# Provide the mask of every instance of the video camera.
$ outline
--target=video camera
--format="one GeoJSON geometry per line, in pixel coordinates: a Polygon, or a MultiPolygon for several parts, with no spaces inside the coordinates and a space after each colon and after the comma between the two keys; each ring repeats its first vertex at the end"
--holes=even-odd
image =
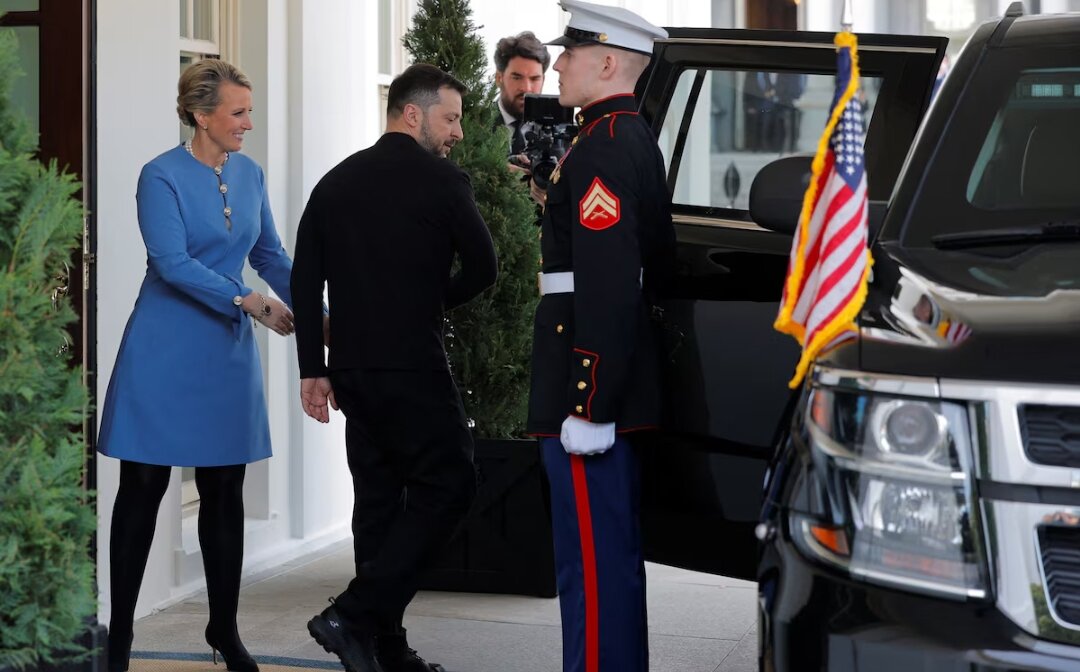
{"type": "Polygon", "coordinates": [[[574,122],[574,109],[560,106],[556,95],[525,94],[522,134],[527,142],[523,152],[529,160],[528,167],[538,187],[547,189],[551,175],[561,159],[568,151],[580,128],[574,122]]]}

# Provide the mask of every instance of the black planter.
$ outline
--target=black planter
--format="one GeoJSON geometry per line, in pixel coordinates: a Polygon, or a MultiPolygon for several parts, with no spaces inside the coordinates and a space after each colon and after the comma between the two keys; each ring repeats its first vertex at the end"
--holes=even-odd
{"type": "Polygon", "coordinates": [[[92,623],[88,624],[87,628],[79,639],[79,644],[88,650],[95,652],[84,660],[60,665],[50,665],[44,664],[18,669],[12,667],[0,666],[0,672],[104,672],[107,668],[107,654],[106,650],[107,636],[107,628],[99,623],[94,619],[92,623]]]}
{"type": "Polygon", "coordinates": [[[466,592],[504,593],[548,597],[556,596],[553,549],[547,479],[540,458],[538,441],[532,440],[499,440],[477,439],[475,447],[475,456],[479,477],[478,495],[469,515],[459,531],[421,580],[421,589],[466,592]]]}

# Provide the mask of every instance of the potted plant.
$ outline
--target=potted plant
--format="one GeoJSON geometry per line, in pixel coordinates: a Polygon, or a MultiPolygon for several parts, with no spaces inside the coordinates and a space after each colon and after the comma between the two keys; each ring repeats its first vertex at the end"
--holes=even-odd
{"type": "Polygon", "coordinates": [[[521,178],[507,169],[508,134],[497,121],[496,88],[486,72],[488,56],[474,24],[468,0],[421,0],[404,44],[415,62],[429,63],[449,72],[469,88],[463,99],[463,138],[449,157],[470,175],[478,207],[489,229],[499,261],[499,276],[495,286],[473,301],[452,311],[447,318],[447,352],[474,432],[480,487],[472,513],[425,583],[425,587],[473,591],[555,595],[554,571],[545,479],[536,442],[523,437],[528,403],[533,314],[538,300],[536,281],[540,251],[535,207],[521,178]]]}
{"type": "Polygon", "coordinates": [[[36,141],[10,102],[11,85],[19,71],[14,32],[0,31],[0,323],[0,591],[0,669],[56,669],[88,659],[89,624],[96,610],[91,549],[95,528],[93,505],[83,483],[85,460],[81,427],[88,410],[88,397],[78,368],[71,366],[66,328],[76,317],[63,290],[68,264],[79,244],[82,227],[82,206],[76,195],[80,186],[70,175],[62,174],[54,162],[45,166],[33,157],[36,141]]]}

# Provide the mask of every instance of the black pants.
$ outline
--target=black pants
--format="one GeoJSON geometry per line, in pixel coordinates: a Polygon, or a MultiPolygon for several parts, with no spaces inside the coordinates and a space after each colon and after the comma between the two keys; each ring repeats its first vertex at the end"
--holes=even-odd
{"type": "MultiPolygon", "coordinates": [[[[155,529],[159,506],[169,482],[172,467],[122,461],[119,488],[113,511],[110,544],[111,617],[110,624],[110,648],[118,646],[123,650],[129,645],[136,603],[155,529]]],[[[235,634],[239,591],[243,556],[243,486],[246,464],[215,467],[195,467],[195,478],[200,497],[198,530],[207,582],[210,616],[210,629],[219,634],[219,639],[235,634]]]]}
{"type": "Polygon", "coordinates": [[[448,371],[403,371],[351,370],[331,373],[331,381],[337,401],[347,420],[346,429],[347,456],[354,487],[353,533],[356,575],[344,593],[335,599],[339,611],[351,627],[367,633],[400,632],[402,616],[417,589],[417,579],[435,553],[444,547],[470,508],[476,492],[476,475],[472,460],[473,446],[457,387],[448,371]]]}

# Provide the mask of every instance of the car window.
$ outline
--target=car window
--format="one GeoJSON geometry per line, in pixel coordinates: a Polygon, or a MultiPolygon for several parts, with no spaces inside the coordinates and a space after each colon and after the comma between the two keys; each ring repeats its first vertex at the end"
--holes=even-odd
{"type": "Polygon", "coordinates": [[[1021,72],[1004,104],[997,113],[974,161],[967,183],[967,199],[970,204],[983,209],[1010,209],[1054,207],[1074,207],[1080,205],[1080,163],[1075,153],[1080,146],[1080,68],[1065,69],[1034,69],[1021,72]]]}
{"type": "MultiPolygon", "coordinates": [[[[669,170],[669,184],[673,177],[673,205],[727,210],[727,217],[747,220],[750,187],[755,175],[768,163],[782,156],[815,153],[834,92],[834,76],[830,74],[786,71],[781,72],[717,69],[686,69],[680,75],[659,136],[659,142],[669,170]]],[[[870,123],[881,82],[880,78],[863,76],[860,96],[863,102],[867,128],[870,123]]]]}
{"type": "Polygon", "coordinates": [[[967,235],[1076,220],[1080,201],[1080,59],[1074,47],[1049,46],[1037,48],[989,50],[954,106],[955,111],[939,139],[937,148],[924,168],[914,167],[923,176],[904,216],[899,238],[905,248],[932,248],[935,240],[948,234],[967,235]]]}

